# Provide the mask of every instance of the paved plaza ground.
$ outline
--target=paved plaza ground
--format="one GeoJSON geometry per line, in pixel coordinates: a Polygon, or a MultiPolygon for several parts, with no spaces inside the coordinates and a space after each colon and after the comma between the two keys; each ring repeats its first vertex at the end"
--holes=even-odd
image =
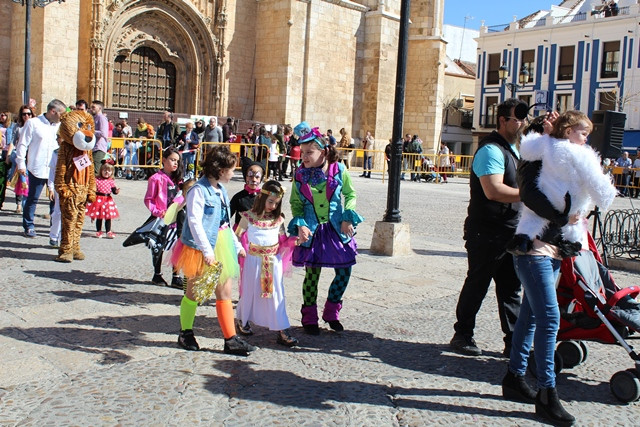
{"type": "MultiPolygon", "coordinates": [[[[345,296],[342,318],[346,331],[338,335],[324,327],[319,337],[303,335],[300,325],[302,271],[298,268],[286,282],[287,310],[300,346],[291,350],[276,344],[275,333],[260,328],[247,340],[261,348],[247,358],[222,354],[223,342],[212,301],[199,308],[194,330],[204,351],[190,353],[177,347],[181,291],[150,285],[152,270],[149,251],[141,245],[123,249],[121,241],[149,215],[142,202],[147,182],[119,180],[120,195],[115,196],[122,217],[114,222],[115,240],[95,239],[93,224],[86,220],[82,242],[87,259],[63,265],[52,261],[57,251],[48,247],[48,221],[40,217],[36,221],[37,239],[22,237],[21,217],[13,213],[13,193],[9,191],[0,219],[0,425],[106,425],[352,425],[538,425],[532,406],[502,401],[500,383],[507,361],[500,357],[503,347],[492,286],[478,318],[476,340],[485,353],[477,358],[458,356],[447,349],[453,330],[455,304],[466,273],[466,255],[461,234],[468,201],[468,179],[452,179],[449,184],[401,183],[402,220],[411,226],[412,256],[388,258],[369,254],[374,223],[382,218],[386,204],[386,183],[376,179],[353,178],[358,194],[358,211],[367,218],[356,230],[360,254],[345,296]]],[[[611,395],[608,382],[613,373],[633,367],[623,348],[590,343],[587,363],[559,375],[557,388],[580,425],[640,425],[640,404],[620,405],[611,395]]],[[[621,287],[639,283],[639,275],[615,270],[614,276],[621,287]]],[[[323,304],[333,271],[322,273],[319,304],[323,304]]],[[[239,172],[228,188],[231,195],[242,188],[239,172]]],[[[629,200],[617,199],[614,207],[629,208],[629,200]]],[[[38,207],[38,215],[46,213],[44,201],[38,207]]],[[[283,210],[290,217],[288,202],[283,210]]]]}

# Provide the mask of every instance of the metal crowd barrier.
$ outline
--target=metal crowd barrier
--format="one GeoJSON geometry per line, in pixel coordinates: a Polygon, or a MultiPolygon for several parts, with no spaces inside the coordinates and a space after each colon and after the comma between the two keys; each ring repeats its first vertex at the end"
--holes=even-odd
{"type": "Polygon", "coordinates": [[[109,152],[115,163],[116,172],[115,176],[121,178],[129,175],[136,179],[143,179],[150,176],[162,167],[162,142],[156,139],[136,138],[110,138],[109,152]]]}
{"type": "Polygon", "coordinates": [[[637,198],[640,194],[640,168],[625,168],[617,166],[610,166],[604,168],[605,173],[609,173],[612,177],[613,182],[617,189],[637,198]],[[625,176],[629,176],[629,183],[625,184],[625,176]]]}
{"type": "Polygon", "coordinates": [[[640,259],[640,209],[625,209],[623,210],[612,210],[608,211],[602,223],[602,234],[600,237],[601,243],[606,247],[606,251],[610,256],[617,257],[628,257],[634,259],[640,259]]]}

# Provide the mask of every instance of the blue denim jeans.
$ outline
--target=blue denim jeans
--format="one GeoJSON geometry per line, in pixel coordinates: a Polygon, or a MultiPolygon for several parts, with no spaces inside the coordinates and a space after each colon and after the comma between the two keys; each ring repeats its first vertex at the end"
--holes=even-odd
{"type": "Polygon", "coordinates": [[[372,166],[372,156],[369,156],[365,155],[364,158],[363,167],[363,171],[369,171],[370,173],[372,166]]]}
{"type": "MultiPolygon", "coordinates": [[[[34,219],[37,202],[43,189],[47,184],[47,179],[38,178],[30,172],[28,172],[28,195],[24,203],[23,214],[23,226],[24,230],[34,229],[34,219]]],[[[50,214],[53,209],[53,202],[50,202],[50,214]]]]}
{"type": "Polygon", "coordinates": [[[514,257],[514,266],[517,274],[524,288],[524,297],[513,335],[509,366],[510,371],[518,375],[525,375],[530,351],[533,342],[535,349],[535,357],[537,373],[538,388],[550,388],[555,387],[554,354],[557,334],[560,320],[560,316],[555,287],[559,272],[561,261],[547,256],[520,255],[514,257]]]}

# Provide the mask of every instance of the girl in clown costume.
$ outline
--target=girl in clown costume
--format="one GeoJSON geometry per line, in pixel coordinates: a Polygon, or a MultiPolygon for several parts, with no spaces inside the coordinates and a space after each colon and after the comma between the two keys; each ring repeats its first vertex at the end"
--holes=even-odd
{"type": "Polygon", "coordinates": [[[305,267],[306,271],[303,287],[302,326],[307,334],[319,335],[317,304],[318,283],[322,267],[333,268],[335,272],[321,318],[334,330],[338,332],[345,330],[339,320],[339,314],[342,307],[342,298],[350,278],[352,266],[356,263],[357,247],[354,237],[356,226],[364,219],[355,212],[356,196],[350,177],[344,165],[337,162],[338,155],[334,147],[326,143],[317,128],[311,128],[305,121],[295,127],[294,132],[298,138],[302,159],[302,165],[296,172],[290,200],[293,217],[288,226],[288,232],[298,236],[298,246],[294,249],[292,261],[294,266],[305,267]],[[344,208],[341,202],[344,195],[344,208]]]}

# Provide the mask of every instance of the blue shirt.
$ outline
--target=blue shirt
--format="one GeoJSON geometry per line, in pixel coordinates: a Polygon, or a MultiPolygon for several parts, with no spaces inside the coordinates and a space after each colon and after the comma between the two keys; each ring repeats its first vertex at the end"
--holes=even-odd
{"type": "MultiPolygon", "coordinates": [[[[497,174],[504,174],[505,171],[504,156],[500,149],[495,144],[487,144],[478,149],[474,157],[472,166],[475,174],[479,177],[497,174]]],[[[515,154],[520,155],[514,143],[511,147],[515,154]]]]}

